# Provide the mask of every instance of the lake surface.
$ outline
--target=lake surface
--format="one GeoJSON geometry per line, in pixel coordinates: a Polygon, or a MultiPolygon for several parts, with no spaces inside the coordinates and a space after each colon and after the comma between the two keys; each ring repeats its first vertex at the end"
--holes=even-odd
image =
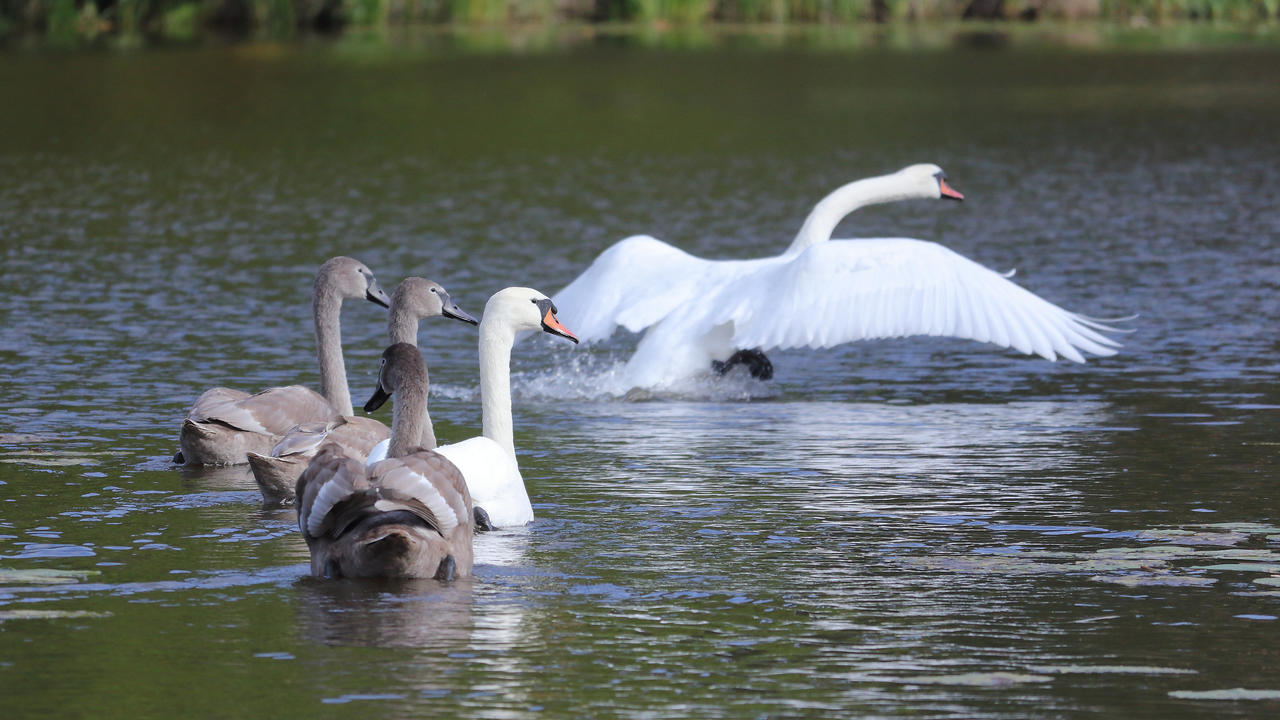
{"type": "MultiPolygon", "coordinates": [[[[1280,467],[1280,210],[1280,48],[1265,45],[1167,50],[957,42],[913,50],[873,45],[637,47],[603,38],[556,50],[479,52],[438,42],[320,41],[81,53],[13,52],[0,56],[0,398],[0,689],[7,717],[873,717],[1259,717],[1280,712],[1280,467]],[[838,184],[917,162],[940,163],[966,203],[913,202],[864,210],[844,222],[840,236],[906,235],[940,241],[1069,309],[1107,318],[1138,313],[1120,354],[1081,365],[1048,362],[963,340],[911,339],[771,354],[778,375],[769,385],[731,376],[678,397],[609,396],[605,380],[636,342],[625,333],[586,351],[540,337],[516,348],[516,446],[538,519],[526,528],[477,536],[474,580],[388,585],[310,580],[292,508],[263,508],[247,469],[174,470],[169,463],[185,408],[203,388],[317,384],[307,298],[315,267],[335,253],[363,259],[388,289],[408,274],[435,278],[477,316],[490,292],[511,284],[555,292],[617,238],[646,232],[708,257],[753,257],[783,250],[814,202],[838,184]]],[[[434,320],[419,336],[433,376],[432,416],[445,441],[479,431],[474,329],[434,320]]],[[[373,389],[386,316],[370,303],[348,303],[343,314],[349,381],[358,405],[373,389]]]]}

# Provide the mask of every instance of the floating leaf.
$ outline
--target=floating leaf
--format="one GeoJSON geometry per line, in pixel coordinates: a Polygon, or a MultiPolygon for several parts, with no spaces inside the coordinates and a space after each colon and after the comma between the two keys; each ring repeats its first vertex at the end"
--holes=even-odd
{"type": "Polygon", "coordinates": [[[48,442],[56,440],[56,436],[24,433],[0,433],[0,445],[48,442]]]}
{"type": "Polygon", "coordinates": [[[97,618],[111,616],[106,612],[84,611],[43,610],[29,609],[18,609],[14,610],[0,610],[0,621],[20,619],[49,619],[72,618],[97,618]]]}
{"type": "Polygon", "coordinates": [[[0,568],[0,584],[50,585],[74,583],[85,579],[89,576],[100,574],[100,571],[92,570],[65,570],[40,568],[34,569],[22,569],[0,568]]]}
{"type": "Polygon", "coordinates": [[[1165,674],[1197,674],[1198,671],[1189,669],[1148,666],[1100,665],[1063,665],[1061,666],[1035,666],[1028,669],[1036,673],[1061,674],[1148,674],[1152,675],[1165,674]]]}
{"type": "Polygon", "coordinates": [[[1280,700],[1280,690],[1235,688],[1217,690],[1199,691],[1179,690],[1169,692],[1169,696],[1180,699],[1207,700],[1227,700],[1231,701],[1244,700],[1280,700]]]}
{"type": "Polygon", "coordinates": [[[991,672],[989,673],[970,673],[951,675],[921,676],[894,678],[890,680],[897,682],[907,684],[949,685],[980,687],[1003,687],[1026,683],[1052,681],[1051,677],[1043,675],[1020,674],[1005,672],[991,672]]]}
{"type": "Polygon", "coordinates": [[[1207,557],[1245,561],[1280,562],[1280,554],[1267,550],[1237,549],[1197,551],[1190,557],[1201,559],[1207,557]]]}
{"type": "Polygon", "coordinates": [[[1239,523],[1215,523],[1202,526],[1203,527],[1243,533],[1256,534],[1273,534],[1280,533],[1280,527],[1260,523],[1243,522],[1239,523]]]}
{"type": "Polygon", "coordinates": [[[0,463],[25,464],[46,467],[93,466],[97,461],[87,458],[49,458],[32,455],[11,455],[9,456],[0,456],[0,463]]]}
{"type": "Polygon", "coordinates": [[[1129,575],[1105,576],[1101,575],[1093,576],[1091,580],[1121,585],[1129,587],[1150,586],[1170,586],[1203,587],[1215,584],[1217,579],[1197,576],[1175,575],[1166,574],[1150,575],[1135,574],[1129,575]]]}
{"type": "Polygon", "coordinates": [[[1250,539],[1247,534],[1235,532],[1199,532],[1182,529],[1152,529],[1138,532],[1136,536],[1138,539],[1160,541],[1184,545],[1203,545],[1226,546],[1237,545],[1250,539]]]}
{"type": "Polygon", "coordinates": [[[1196,567],[1197,570],[1211,570],[1230,571],[1255,572],[1280,573],[1280,563],[1227,563],[1196,567]]]}

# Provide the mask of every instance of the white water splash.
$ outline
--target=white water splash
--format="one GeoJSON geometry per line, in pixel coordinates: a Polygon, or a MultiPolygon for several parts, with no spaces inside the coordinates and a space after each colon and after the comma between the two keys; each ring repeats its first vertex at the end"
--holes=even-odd
{"type": "MultiPolygon", "coordinates": [[[[723,402],[776,398],[781,392],[776,383],[753,379],[745,368],[737,368],[724,376],[718,376],[711,372],[692,378],[683,379],[658,389],[634,388],[627,382],[624,372],[625,362],[608,355],[574,353],[559,355],[560,362],[549,368],[513,373],[511,379],[513,397],[518,400],[537,401],[610,401],[689,400],[723,402]]],[[[479,401],[479,382],[467,386],[432,384],[431,393],[439,397],[454,400],[479,401]]]]}

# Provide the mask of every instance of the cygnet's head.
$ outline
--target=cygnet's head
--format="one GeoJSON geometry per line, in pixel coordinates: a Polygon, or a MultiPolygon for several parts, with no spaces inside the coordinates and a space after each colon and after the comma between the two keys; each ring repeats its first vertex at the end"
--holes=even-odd
{"type": "Polygon", "coordinates": [[[963,200],[964,196],[949,185],[945,179],[945,172],[938,166],[934,164],[915,164],[902,169],[896,174],[902,178],[906,186],[912,188],[912,194],[924,198],[963,200]]]}
{"type": "Polygon", "coordinates": [[[428,381],[426,364],[417,347],[408,343],[396,343],[386,348],[382,354],[377,387],[373,395],[363,407],[366,413],[377,411],[396,391],[404,391],[410,388],[419,387],[425,388],[428,381]]]}
{"type": "Polygon", "coordinates": [[[413,317],[422,318],[441,316],[452,318],[475,325],[479,322],[452,301],[448,292],[436,282],[419,277],[408,277],[401,281],[392,293],[391,304],[393,314],[406,313],[413,317]]]}
{"type": "Polygon", "coordinates": [[[515,332],[530,330],[539,330],[566,338],[577,344],[579,339],[556,318],[557,309],[549,297],[534,289],[522,287],[510,287],[493,294],[486,304],[482,325],[491,322],[502,322],[515,332]]]}
{"type": "Polygon", "coordinates": [[[338,256],[326,261],[317,272],[315,284],[317,290],[323,293],[334,293],[344,299],[364,298],[385,308],[390,307],[390,300],[387,295],[379,286],[371,270],[361,262],[345,256],[338,256]]]}

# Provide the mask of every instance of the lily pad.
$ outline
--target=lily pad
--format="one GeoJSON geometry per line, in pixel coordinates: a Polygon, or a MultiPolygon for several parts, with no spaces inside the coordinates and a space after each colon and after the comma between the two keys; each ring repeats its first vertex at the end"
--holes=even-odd
{"type": "Polygon", "coordinates": [[[1051,677],[1044,675],[1021,674],[1005,672],[991,672],[989,673],[970,673],[950,675],[920,676],[895,678],[894,681],[906,684],[967,686],[972,687],[1006,687],[1026,683],[1051,682],[1051,677]]]}
{"type": "Polygon", "coordinates": [[[1231,549],[1227,550],[1219,550],[1199,551],[1194,553],[1193,557],[1200,559],[1207,557],[1222,559],[1244,561],[1276,562],[1280,562],[1280,554],[1267,550],[1241,549],[1231,549]]]}
{"type": "Polygon", "coordinates": [[[1210,570],[1275,573],[1280,574],[1280,563],[1228,563],[1205,566],[1199,566],[1194,569],[1201,570],[1210,570]]]}
{"type": "Polygon", "coordinates": [[[49,585],[76,583],[92,575],[100,574],[100,571],[92,570],[66,570],[39,568],[33,569],[22,569],[0,568],[0,584],[49,585]]]}
{"type": "Polygon", "coordinates": [[[1121,585],[1128,587],[1155,586],[1204,587],[1215,584],[1218,579],[1197,576],[1162,574],[1158,575],[1140,574],[1132,575],[1114,575],[1106,576],[1102,575],[1092,576],[1091,580],[1121,585]]]}
{"type": "Polygon", "coordinates": [[[21,609],[14,610],[0,610],[0,621],[20,619],[49,619],[72,618],[97,618],[111,616],[106,612],[21,609]]]}
{"type": "Polygon", "coordinates": [[[1169,696],[1180,699],[1207,700],[1226,700],[1230,701],[1247,700],[1280,700],[1280,690],[1266,689],[1255,689],[1234,688],[1228,689],[1201,691],[1179,690],[1169,692],[1169,696]]]}
{"type": "Polygon", "coordinates": [[[1117,547],[1101,549],[1092,554],[1101,557],[1128,557],[1170,559],[1176,559],[1192,555],[1195,551],[1182,547],[1166,545],[1162,546],[1126,547],[1117,547]]]}
{"type": "Polygon", "coordinates": [[[1152,529],[1140,531],[1137,535],[1137,539],[1160,541],[1182,545],[1194,545],[1231,546],[1245,542],[1250,538],[1247,534],[1236,532],[1200,532],[1182,529],[1152,529]]]}
{"type": "Polygon", "coordinates": [[[0,463],[24,464],[45,467],[91,466],[98,462],[88,458],[51,458],[32,455],[17,455],[15,456],[0,456],[0,463]]]}
{"type": "Polygon", "coordinates": [[[0,433],[0,445],[21,444],[47,442],[56,440],[56,436],[24,433],[0,433]]]}
{"type": "Polygon", "coordinates": [[[1128,570],[1159,569],[1166,567],[1166,562],[1162,559],[1136,557],[1138,558],[1097,558],[1068,564],[1062,567],[1071,571],[1088,572],[1098,572],[1128,570]]]}
{"type": "Polygon", "coordinates": [[[1239,523],[1215,523],[1202,526],[1203,527],[1236,532],[1254,534],[1273,534],[1280,533],[1280,527],[1260,523],[1243,522],[1239,523]]]}
{"type": "Polygon", "coordinates": [[[1161,674],[1174,675],[1182,675],[1197,674],[1199,671],[1188,669],[1151,666],[1097,665],[1063,665],[1061,666],[1035,666],[1028,669],[1035,673],[1058,674],[1136,674],[1157,675],[1161,674]]]}

